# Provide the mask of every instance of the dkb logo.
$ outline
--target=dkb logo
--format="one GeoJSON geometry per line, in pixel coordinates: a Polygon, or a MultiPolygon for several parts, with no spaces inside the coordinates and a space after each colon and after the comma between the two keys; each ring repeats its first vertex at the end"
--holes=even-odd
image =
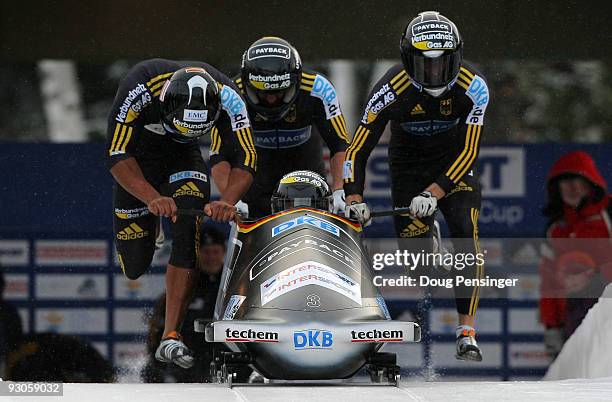
{"type": "Polygon", "coordinates": [[[333,335],[330,331],[315,329],[307,329],[309,330],[295,331],[294,334],[294,346],[296,350],[311,349],[330,349],[333,344],[333,335]]]}
{"type": "Polygon", "coordinates": [[[314,216],[305,215],[283,223],[272,228],[272,237],[274,237],[281,233],[286,231],[292,228],[302,225],[309,225],[321,229],[337,236],[341,235],[339,227],[329,222],[313,217],[314,216]]]}

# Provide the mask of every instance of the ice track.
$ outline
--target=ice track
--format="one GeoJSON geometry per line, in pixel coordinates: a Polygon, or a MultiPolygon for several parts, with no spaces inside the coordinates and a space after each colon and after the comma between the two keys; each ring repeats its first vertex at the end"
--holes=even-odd
{"type": "MultiPolygon", "coordinates": [[[[236,386],[231,389],[219,384],[64,384],[64,397],[42,398],[49,401],[58,400],[65,402],[98,402],[145,401],[149,402],[234,401],[238,402],[251,401],[261,402],[316,401],[386,402],[391,401],[459,401],[463,400],[476,401],[535,401],[539,402],[569,400],[576,401],[612,401],[612,377],[600,379],[551,381],[509,382],[404,382],[400,388],[390,386],[314,385],[278,385],[236,386]]],[[[42,397],[0,397],[0,401],[40,401],[42,397]]]]}

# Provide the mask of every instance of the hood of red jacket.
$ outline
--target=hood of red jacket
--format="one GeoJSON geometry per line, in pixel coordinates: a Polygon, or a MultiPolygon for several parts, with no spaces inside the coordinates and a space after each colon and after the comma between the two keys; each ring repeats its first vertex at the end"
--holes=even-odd
{"type": "Polygon", "coordinates": [[[569,174],[574,174],[579,175],[590,181],[593,184],[605,190],[608,188],[603,177],[597,168],[593,159],[589,154],[583,151],[574,151],[563,156],[554,164],[549,173],[548,178],[548,184],[552,180],[562,175],[569,174]]]}
{"type": "Polygon", "coordinates": [[[583,151],[574,151],[563,156],[554,164],[549,173],[547,182],[548,186],[549,199],[557,199],[562,207],[564,218],[569,222],[574,222],[595,214],[607,207],[609,200],[608,196],[606,195],[607,187],[605,180],[597,168],[593,159],[589,154],[583,151]],[[557,179],[566,174],[578,175],[583,177],[598,188],[593,193],[590,199],[585,200],[583,204],[576,209],[562,203],[559,191],[557,179]]]}

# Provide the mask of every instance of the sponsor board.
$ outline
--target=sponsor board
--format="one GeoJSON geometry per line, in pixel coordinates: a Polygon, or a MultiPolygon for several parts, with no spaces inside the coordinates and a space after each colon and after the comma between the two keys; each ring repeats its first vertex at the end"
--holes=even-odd
{"type": "Polygon", "coordinates": [[[430,327],[431,333],[448,334],[454,334],[456,326],[457,318],[457,313],[455,309],[445,309],[435,308],[430,313],[431,320],[430,327]]]}
{"type": "Polygon", "coordinates": [[[272,228],[272,238],[291,229],[293,229],[303,225],[308,225],[322,230],[332,234],[339,237],[340,235],[340,228],[336,225],[332,223],[307,214],[282,223],[272,228]]]}
{"type": "Polygon", "coordinates": [[[551,361],[547,354],[544,343],[540,342],[531,342],[515,343],[513,342],[508,345],[508,361],[511,368],[531,367],[536,368],[546,368],[550,365],[551,361]]]}
{"type": "MultiPolygon", "coordinates": [[[[431,355],[435,369],[444,368],[460,368],[468,370],[474,368],[474,362],[459,360],[455,358],[456,350],[456,345],[454,341],[452,342],[433,342],[431,350],[431,355]]],[[[478,363],[478,368],[494,368],[498,369],[502,367],[502,356],[503,354],[502,343],[488,342],[478,342],[484,357],[483,361],[478,363]]]]}
{"type": "Polygon", "coordinates": [[[508,319],[508,327],[510,333],[517,333],[540,334],[544,334],[544,327],[539,318],[539,310],[536,308],[516,308],[509,310],[508,319]]]}
{"type": "Polygon", "coordinates": [[[39,266],[73,266],[77,265],[88,266],[103,266],[108,264],[108,242],[104,240],[37,240],[35,243],[35,264],[39,266]]]}
{"type": "Polygon", "coordinates": [[[4,294],[3,295],[5,300],[27,300],[29,297],[29,278],[28,274],[4,274],[5,284],[4,294]]]}
{"type": "Polygon", "coordinates": [[[0,266],[6,267],[13,266],[25,266],[29,265],[30,253],[29,241],[25,240],[0,240],[0,266]]]}
{"type": "Polygon", "coordinates": [[[525,221],[525,209],[522,205],[515,203],[501,205],[494,201],[486,199],[482,201],[479,217],[479,223],[486,225],[502,225],[509,230],[525,227],[521,224],[525,221]]]}
{"type": "Polygon", "coordinates": [[[246,298],[246,296],[238,295],[232,295],[229,300],[225,311],[223,315],[223,320],[233,320],[236,314],[243,302],[246,298]]]}
{"type": "Polygon", "coordinates": [[[135,280],[130,280],[122,274],[116,274],[114,277],[114,298],[118,300],[154,300],[160,297],[165,291],[165,282],[163,274],[146,274],[135,280]]]}
{"type": "Polygon", "coordinates": [[[373,150],[368,159],[367,166],[367,171],[365,177],[365,188],[367,192],[364,193],[366,198],[372,198],[391,199],[391,182],[389,169],[388,152],[388,148],[385,146],[376,146],[373,150]]]}
{"type": "Polygon", "coordinates": [[[315,285],[327,288],[344,296],[361,305],[361,292],[360,285],[347,276],[332,268],[314,261],[309,261],[291,267],[271,277],[260,285],[261,297],[261,302],[262,306],[287,293],[308,285],[315,285]]]}
{"type": "Polygon", "coordinates": [[[526,187],[525,150],[520,147],[506,147],[490,146],[481,148],[479,153],[478,160],[483,197],[489,198],[502,197],[524,197],[526,194],[526,187]]]}
{"type": "MultiPolygon", "coordinates": [[[[113,349],[114,365],[124,372],[121,374],[130,374],[125,372],[137,371],[139,375],[140,370],[149,357],[146,347],[146,342],[115,342],[113,349]]],[[[134,380],[139,382],[139,376],[135,376],[134,380]]]]}
{"type": "Polygon", "coordinates": [[[104,342],[92,342],[91,344],[104,358],[108,358],[109,357],[108,344],[104,342]]]}
{"type": "MultiPolygon", "coordinates": [[[[455,334],[457,323],[457,311],[453,308],[433,308],[430,314],[431,332],[435,334],[455,334]]],[[[478,308],[478,334],[502,334],[502,317],[500,309],[486,308],[478,308]]]]}
{"type": "Polygon", "coordinates": [[[35,281],[35,290],[36,298],[43,299],[92,300],[99,299],[106,300],[108,297],[108,276],[104,274],[37,274],[35,281]]]}
{"type": "Polygon", "coordinates": [[[330,331],[318,329],[308,329],[306,330],[294,331],[293,336],[293,345],[296,350],[317,349],[332,349],[334,340],[333,339],[333,333],[330,331]]]}
{"type": "Polygon", "coordinates": [[[17,308],[21,321],[22,329],[23,333],[29,333],[31,329],[30,328],[30,322],[29,318],[30,316],[29,309],[27,308],[19,308],[18,310],[17,308]]]}
{"type": "Polygon", "coordinates": [[[105,308],[77,308],[73,309],[51,308],[38,308],[35,313],[35,332],[52,332],[74,334],[106,334],[108,331],[108,310],[105,308]]]}
{"type": "Polygon", "coordinates": [[[514,250],[512,252],[510,259],[511,263],[515,265],[532,266],[539,266],[542,256],[540,252],[541,245],[537,239],[529,239],[514,250]]]}
{"type": "Polygon", "coordinates": [[[146,334],[148,330],[146,319],[143,309],[139,308],[116,308],[114,311],[114,332],[120,334],[132,334],[136,333],[141,334],[146,334]]]}
{"type": "Polygon", "coordinates": [[[411,368],[422,369],[424,364],[423,361],[423,346],[418,343],[401,344],[399,343],[389,343],[384,345],[384,352],[396,353],[397,359],[397,364],[403,368],[411,368]]]}
{"type": "Polygon", "coordinates": [[[508,298],[511,300],[540,300],[540,278],[539,274],[514,274],[513,277],[518,279],[517,286],[509,287],[508,290],[508,298]]]}
{"type": "Polygon", "coordinates": [[[254,342],[275,343],[279,342],[279,336],[278,332],[270,331],[257,331],[250,329],[239,329],[225,328],[225,342],[254,342]]]}
{"type": "Polygon", "coordinates": [[[502,241],[497,239],[479,239],[480,245],[480,249],[486,254],[485,259],[485,267],[498,267],[502,266],[503,262],[503,248],[502,241]]]}

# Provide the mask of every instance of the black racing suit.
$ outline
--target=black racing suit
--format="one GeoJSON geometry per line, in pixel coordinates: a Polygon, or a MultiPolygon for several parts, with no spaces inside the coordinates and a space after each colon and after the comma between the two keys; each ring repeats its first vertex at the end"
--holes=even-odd
{"type": "MultiPolygon", "coordinates": [[[[239,162],[237,166],[254,174],[256,166],[256,156],[244,100],[231,80],[212,66],[201,62],[179,62],[161,59],[153,59],[139,63],[131,69],[121,83],[109,115],[106,152],[109,168],[120,161],[131,157],[135,158],[146,180],[162,194],[174,198],[178,208],[193,209],[202,209],[209,199],[210,191],[208,171],[200,151],[198,142],[179,143],[167,136],[161,125],[159,96],[164,84],[177,69],[190,66],[202,67],[219,83],[223,110],[214,130],[216,135],[221,138],[240,137],[242,146],[234,148],[232,157],[239,162]]],[[[151,214],[145,204],[115,182],[114,189],[114,229],[119,261],[124,274],[132,280],[142,275],[150,265],[154,250],[157,218],[151,214]]],[[[171,226],[173,242],[169,263],[178,267],[191,269],[196,266],[197,252],[199,245],[199,217],[179,216],[171,226]]]]}
{"type": "MultiPolygon", "coordinates": [[[[473,169],[477,158],[485,111],[489,100],[489,92],[483,75],[470,64],[464,62],[456,81],[450,90],[438,98],[433,97],[421,90],[408,76],[402,65],[393,66],[375,86],[370,95],[362,118],[345,158],[344,171],[344,186],[346,195],[363,194],[366,163],[369,155],[389,122],[391,133],[389,148],[389,159],[394,207],[408,207],[412,199],[432,183],[437,183],[447,194],[437,202],[449,226],[456,252],[480,252],[477,221],[480,207],[481,193],[479,181],[473,169]]],[[[400,239],[432,237],[433,216],[416,219],[406,216],[395,216],[395,231],[400,239]]],[[[454,287],[459,314],[475,315],[478,303],[479,287],[454,287]]],[[[470,269],[466,268],[460,273],[464,276],[482,277],[484,268],[480,263],[470,269]]],[[[410,242],[400,241],[400,248],[410,248],[410,242]]]]}
{"type": "MultiPolygon", "coordinates": [[[[349,145],[346,125],[335,89],[326,77],[313,71],[303,72],[298,96],[288,113],[282,120],[274,122],[265,120],[253,111],[249,110],[250,118],[253,129],[253,136],[257,152],[259,169],[249,190],[242,200],[249,205],[249,218],[257,218],[271,214],[270,199],[278,183],[284,174],[297,170],[312,170],[325,176],[325,167],[323,159],[321,138],[325,141],[330,151],[330,158],[339,152],[344,152],[349,145]],[[319,135],[313,132],[315,125],[319,135]]],[[[232,162],[229,152],[235,146],[215,139],[214,133],[210,160],[211,166],[222,161],[232,162]]],[[[241,78],[236,78],[236,83],[242,92],[244,91],[241,78]]]]}

